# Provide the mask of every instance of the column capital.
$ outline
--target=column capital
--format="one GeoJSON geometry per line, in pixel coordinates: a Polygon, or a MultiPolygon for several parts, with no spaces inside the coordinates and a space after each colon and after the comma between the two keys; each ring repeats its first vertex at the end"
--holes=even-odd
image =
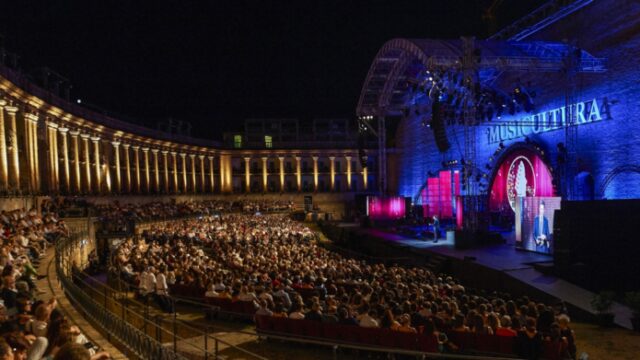
{"type": "Polygon", "coordinates": [[[161,153],[166,156],[169,152],[168,150],[162,150],[161,153]]]}
{"type": "Polygon", "coordinates": [[[210,161],[214,159],[214,156],[210,155],[209,154],[208,158],[210,161]]]}
{"type": "Polygon", "coordinates": [[[58,131],[64,135],[66,135],[67,132],[69,132],[69,128],[61,127],[60,128],[59,126],[58,131]]]}
{"type": "Polygon", "coordinates": [[[91,136],[91,141],[95,143],[99,142],[101,139],[100,137],[96,136],[92,137],[91,136]]]}
{"type": "Polygon", "coordinates": [[[350,161],[352,157],[350,156],[345,156],[345,160],[346,158],[349,162],[350,161]]]}
{"type": "Polygon", "coordinates": [[[81,133],[80,136],[83,140],[87,140],[87,142],[90,137],[90,135],[85,133],[81,133]]]}
{"type": "Polygon", "coordinates": [[[264,156],[260,158],[264,161],[265,161],[269,158],[265,156],[264,156]]]}
{"type": "Polygon", "coordinates": [[[7,105],[7,101],[4,99],[0,99],[0,107],[3,107],[7,105]]]}
{"type": "Polygon", "coordinates": [[[193,159],[194,159],[196,155],[194,154],[189,154],[189,157],[193,159]]]}
{"type": "Polygon", "coordinates": [[[244,159],[247,163],[248,162],[252,159],[251,158],[250,156],[246,156],[248,157],[244,157],[244,159]]]}
{"type": "Polygon", "coordinates": [[[286,157],[282,156],[278,156],[279,161],[282,161],[280,162],[284,161],[284,158],[286,157]]]}
{"type": "Polygon", "coordinates": [[[25,113],[24,116],[24,118],[35,123],[37,123],[39,118],[38,115],[30,113],[25,113]]]}
{"type": "Polygon", "coordinates": [[[131,145],[127,143],[122,143],[123,148],[125,149],[129,149],[131,145]]]}
{"type": "Polygon", "coordinates": [[[319,159],[319,156],[312,156],[312,158],[315,162],[316,161],[319,159]]]}
{"type": "Polygon", "coordinates": [[[136,151],[138,151],[140,148],[140,146],[136,145],[132,145],[131,148],[136,151]]]}
{"type": "Polygon", "coordinates": [[[187,153],[186,155],[186,153],[182,153],[178,154],[183,158],[186,158],[187,153]]]}
{"type": "Polygon", "coordinates": [[[15,106],[11,105],[10,106],[6,106],[5,109],[10,115],[14,115],[18,112],[19,108],[15,106]]]}
{"type": "Polygon", "coordinates": [[[118,141],[113,141],[111,142],[112,144],[115,148],[119,147],[120,144],[122,144],[118,141]]]}
{"type": "Polygon", "coordinates": [[[300,161],[301,160],[301,156],[295,156],[296,161],[300,161]]]}
{"type": "Polygon", "coordinates": [[[142,147],[141,150],[146,153],[147,152],[149,151],[149,148],[147,147],[142,147]]]}
{"type": "Polygon", "coordinates": [[[329,156],[329,159],[332,161],[334,161],[336,157],[334,156],[329,156]]]}
{"type": "Polygon", "coordinates": [[[201,154],[197,156],[200,158],[198,159],[204,159],[205,157],[206,156],[201,154]]]}
{"type": "Polygon", "coordinates": [[[151,152],[155,154],[156,154],[161,150],[157,149],[151,149],[151,152]]]}
{"type": "Polygon", "coordinates": [[[175,151],[170,151],[170,154],[175,157],[177,154],[177,152],[175,151]]]}
{"type": "Polygon", "coordinates": [[[52,121],[47,120],[46,123],[47,127],[54,129],[60,128],[58,127],[60,126],[56,123],[52,121]]]}
{"type": "Polygon", "coordinates": [[[69,133],[72,137],[76,137],[80,135],[80,132],[77,130],[70,130],[69,133]]]}

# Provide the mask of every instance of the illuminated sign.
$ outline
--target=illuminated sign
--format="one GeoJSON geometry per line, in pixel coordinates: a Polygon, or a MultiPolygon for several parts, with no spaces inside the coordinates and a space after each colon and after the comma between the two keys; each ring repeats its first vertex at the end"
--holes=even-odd
{"type": "Polygon", "coordinates": [[[609,111],[609,105],[606,98],[599,105],[596,99],[588,101],[572,104],[568,107],[564,106],[535,114],[527,115],[515,121],[508,121],[491,126],[487,131],[488,144],[492,144],[527,136],[531,134],[536,134],[556,130],[563,128],[567,125],[567,119],[573,114],[575,121],[575,125],[583,125],[603,120],[603,114],[605,119],[611,119],[609,111]]]}

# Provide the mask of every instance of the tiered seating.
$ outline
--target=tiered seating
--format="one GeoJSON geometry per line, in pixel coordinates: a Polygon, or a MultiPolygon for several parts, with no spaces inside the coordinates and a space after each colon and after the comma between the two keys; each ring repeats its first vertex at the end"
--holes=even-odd
{"type": "MultiPolygon", "coordinates": [[[[386,329],[367,328],[356,326],[327,323],[308,320],[298,320],[277,317],[256,315],[255,319],[256,323],[256,331],[261,335],[270,336],[279,336],[295,338],[314,338],[334,343],[360,345],[385,348],[390,348],[431,353],[438,352],[438,341],[435,335],[403,333],[386,329]]],[[[456,345],[462,353],[475,354],[493,354],[501,356],[515,356],[517,338],[464,332],[449,332],[449,341],[456,345]]],[[[560,360],[566,346],[564,343],[545,341],[543,345],[543,358],[550,360],[560,360]]]]}

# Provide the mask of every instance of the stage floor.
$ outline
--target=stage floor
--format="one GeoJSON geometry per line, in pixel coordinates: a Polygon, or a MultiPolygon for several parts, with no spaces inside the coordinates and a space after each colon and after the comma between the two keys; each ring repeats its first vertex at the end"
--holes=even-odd
{"type": "MultiPolygon", "coordinates": [[[[485,267],[503,272],[529,285],[588,312],[593,313],[590,302],[594,295],[593,293],[555,276],[548,276],[539,272],[533,267],[533,263],[553,262],[553,256],[524,251],[516,250],[513,244],[506,244],[490,245],[480,248],[459,250],[455,248],[452,240],[440,239],[436,244],[432,239],[426,240],[407,237],[377,229],[362,229],[372,235],[400,246],[408,247],[411,252],[429,252],[456,259],[475,258],[475,262],[485,267]]],[[[625,328],[632,329],[630,320],[632,313],[630,309],[616,302],[611,310],[616,316],[616,324],[625,328]]]]}

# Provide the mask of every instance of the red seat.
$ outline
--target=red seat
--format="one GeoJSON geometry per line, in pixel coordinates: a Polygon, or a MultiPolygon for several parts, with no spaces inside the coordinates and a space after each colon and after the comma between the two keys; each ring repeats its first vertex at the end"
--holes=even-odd
{"type": "Polygon", "coordinates": [[[273,331],[281,333],[289,333],[290,331],[289,321],[293,321],[287,318],[275,317],[274,316],[271,320],[273,328],[273,331]]]}
{"type": "Polygon", "coordinates": [[[380,329],[380,345],[384,347],[396,347],[395,336],[394,338],[393,333],[391,330],[385,329],[380,329]]]}
{"type": "Polygon", "coordinates": [[[323,332],[322,323],[318,321],[306,320],[302,320],[303,335],[305,336],[317,338],[321,338],[323,334],[323,332]]]}
{"type": "Polygon", "coordinates": [[[559,360],[563,351],[564,343],[559,342],[543,341],[543,358],[550,360],[559,360]]]}
{"type": "Polygon", "coordinates": [[[491,353],[495,353],[499,352],[499,337],[495,335],[483,334],[475,334],[475,350],[482,352],[491,353]]]}
{"type": "Polygon", "coordinates": [[[394,333],[395,339],[396,347],[406,350],[417,350],[417,346],[419,334],[410,333],[396,332],[394,333]]]}
{"type": "Polygon", "coordinates": [[[423,352],[431,352],[433,353],[438,352],[438,341],[436,335],[432,334],[428,334],[430,335],[420,335],[418,338],[417,350],[423,352]]]}
{"type": "Polygon", "coordinates": [[[467,332],[461,332],[453,331],[448,334],[448,339],[454,344],[462,350],[471,350],[475,349],[475,334],[467,332]]]}
{"type": "Polygon", "coordinates": [[[514,354],[515,352],[516,337],[512,337],[498,336],[498,348],[497,352],[504,354],[514,354]]]}

